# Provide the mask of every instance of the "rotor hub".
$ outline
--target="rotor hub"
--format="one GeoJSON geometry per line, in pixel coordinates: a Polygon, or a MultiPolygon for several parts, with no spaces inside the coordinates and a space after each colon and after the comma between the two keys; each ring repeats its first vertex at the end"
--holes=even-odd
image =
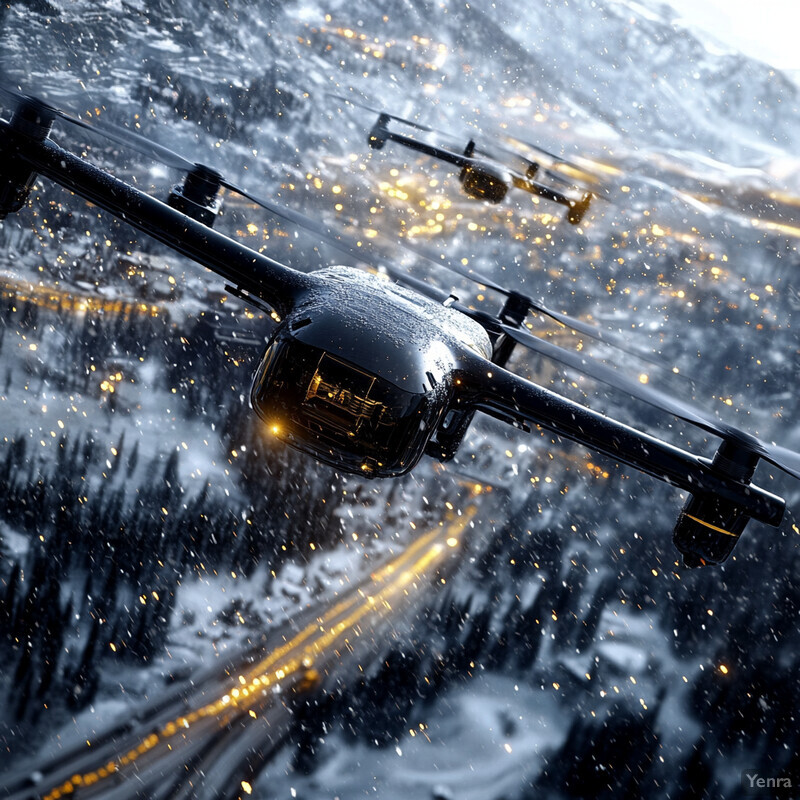
{"type": "Polygon", "coordinates": [[[222,175],[216,170],[206,165],[197,163],[188,173],[183,184],[173,187],[167,201],[170,206],[211,228],[221,207],[221,199],[217,196],[222,183],[222,175]]]}
{"type": "Polygon", "coordinates": [[[193,170],[186,177],[183,188],[183,195],[187,199],[202,206],[208,206],[213,200],[221,186],[222,176],[218,171],[204,164],[197,164],[193,170]]]}
{"type": "Polygon", "coordinates": [[[11,126],[14,130],[42,142],[48,135],[56,116],[56,110],[36,97],[22,97],[10,120],[11,126]]]}
{"type": "Polygon", "coordinates": [[[749,483],[753,476],[759,459],[759,454],[727,439],[722,442],[715,455],[712,462],[712,468],[717,472],[728,478],[744,484],[749,483]]]}

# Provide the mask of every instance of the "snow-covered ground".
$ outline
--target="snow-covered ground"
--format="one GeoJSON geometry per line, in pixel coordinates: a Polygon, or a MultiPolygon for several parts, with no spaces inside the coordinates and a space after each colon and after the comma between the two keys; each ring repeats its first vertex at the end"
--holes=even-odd
{"type": "MultiPolygon", "coordinates": [[[[524,9],[509,1],[433,4],[416,0],[381,9],[368,2],[245,3],[53,0],[0,8],[4,79],[80,113],[128,125],[138,116],[144,134],[218,167],[251,189],[346,230],[458,296],[496,310],[498,298],[381,241],[399,236],[600,325],[664,362],[661,369],[533,318],[534,331],[653,384],[671,376],[670,389],[765,437],[798,448],[797,352],[800,116],[797,84],[774,64],[720,47],[660,3],[629,0],[547,0],[524,9]],[[497,207],[464,198],[455,172],[396,147],[369,152],[365,137],[374,115],[331,100],[328,91],[382,107],[441,129],[463,148],[469,134],[540,160],[557,178],[589,185],[599,196],[580,230],[566,225],[559,208],[517,193],[497,207]]],[[[792,661],[796,519],[791,510],[798,489],[773,470],[759,469],[759,482],[790,499],[790,513],[779,533],[753,525],[726,569],[696,577],[680,570],[668,537],[681,502],[677,495],[581,448],[478,420],[452,473],[427,464],[400,484],[336,484],[336,508],[325,545],[305,534],[317,522],[296,512],[310,483],[275,484],[290,552],[242,571],[189,568],[177,585],[163,649],[141,666],[105,660],[95,705],[81,712],[89,728],[132,705],[175,672],[197,669],[313,603],[323,603],[434,518],[463,473],[507,498],[499,511],[490,504],[461,573],[416,623],[428,636],[468,640],[484,614],[487,628],[477,666],[413,709],[404,734],[384,749],[336,730],[325,737],[314,772],[303,777],[292,769],[292,751],[271,765],[257,786],[279,797],[528,797],[578,729],[601,741],[593,724],[629,713],[656,730],[675,792],[694,747],[732,796],[730,774],[757,735],[726,718],[732,732],[716,754],[714,714],[750,692],[748,670],[771,677],[792,661]],[[457,633],[436,634],[449,602],[463,621],[457,633]]],[[[234,516],[252,521],[259,479],[240,440],[230,441],[218,407],[190,408],[191,389],[170,384],[166,350],[156,349],[125,374],[114,411],[99,381],[64,391],[56,383],[79,365],[64,362],[64,327],[44,310],[39,324],[24,326],[14,311],[0,350],[0,441],[30,441],[32,474],[53,464],[63,435],[95,437],[94,486],[113,465],[124,432],[126,458],[137,441],[140,459],[127,478],[132,491],[177,451],[181,502],[188,504],[208,483],[234,516]]],[[[0,223],[0,269],[11,278],[62,286],[87,253],[105,268],[80,289],[109,299],[112,252],[153,250],[159,259],[170,256],[42,180],[28,211],[0,223]]],[[[217,227],[278,258],[306,270],[342,259],[310,236],[243,203],[230,202],[217,227]]],[[[512,366],[548,386],[711,455],[713,442],[537,358],[518,355],[512,366]]],[[[171,305],[173,345],[204,307],[197,299],[220,282],[177,259],[170,273],[192,290],[171,305]]],[[[163,191],[176,177],[135,153],[94,143],[90,155],[163,191]]],[[[4,581],[36,541],[2,522],[0,576],[4,581]]],[[[225,403],[247,393],[252,354],[236,361],[225,403]]],[[[104,381],[123,369],[111,358],[96,363],[104,381]]],[[[181,358],[206,357],[205,346],[188,340],[181,358]]],[[[85,574],[60,576],[77,597],[85,574]]],[[[55,136],[71,146],[79,134],[59,128],[55,136]]],[[[328,480],[307,469],[315,490],[328,480]]],[[[234,543],[227,527],[217,541],[234,543]]]]}
{"type": "Polygon", "coordinates": [[[383,798],[461,798],[471,800],[503,796],[515,791],[521,782],[538,774],[546,757],[562,743],[567,732],[554,695],[497,675],[479,675],[466,687],[451,689],[392,746],[380,749],[364,744],[351,745],[338,733],[332,733],[321,747],[320,765],[311,776],[299,775],[285,759],[291,752],[276,760],[262,775],[257,789],[281,798],[339,797],[352,798],[379,796],[383,798]]]}

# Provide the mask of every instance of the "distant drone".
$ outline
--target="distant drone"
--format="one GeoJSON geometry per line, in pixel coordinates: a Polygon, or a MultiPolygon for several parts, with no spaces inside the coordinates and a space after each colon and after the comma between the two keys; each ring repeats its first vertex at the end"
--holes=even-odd
{"type": "Polygon", "coordinates": [[[471,138],[460,153],[445,147],[390,130],[388,126],[391,120],[425,132],[434,133],[434,129],[384,111],[379,111],[352,100],[336,95],[330,95],[335,98],[378,114],[378,119],[369,132],[367,141],[371,148],[381,150],[388,141],[396,143],[454,165],[460,168],[459,179],[464,191],[468,196],[494,203],[501,203],[511,186],[568,207],[566,219],[573,225],[580,224],[588,210],[593,197],[592,193],[586,192],[578,199],[574,199],[552,187],[533,180],[540,173],[540,164],[513,153],[514,158],[523,162],[525,167],[524,174],[502,163],[476,147],[475,141],[471,138]]]}
{"type": "Polygon", "coordinates": [[[607,336],[580,321],[552,311],[516,291],[510,291],[479,276],[469,275],[508,297],[498,316],[468,308],[445,293],[389,267],[390,275],[405,287],[351,267],[330,267],[305,275],[213,230],[220,186],[236,191],[277,214],[302,224],[339,248],[358,253],[358,247],[298,213],[257,198],[223,179],[215,169],[191,161],[128,130],[86,123],[35,98],[2,89],[13,111],[9,121],[0,120],[0,219],[22,208],[39,173],[224,277],[229,291],[259,307],[269,306],[281,319],[258,365],[251,388],[251,405],[277,439],[340,470],[369,477],[393,477],[409,472],[425,454],[444,461],[454,456],[477,410],[524,430],[539,425],[691,493],[674,529],[674,540],[688,566],[720,563],[728,557],[750,517],[773,526],[781,522],[785,501],[750,482],[760,458],[800,479],[800,454],[759,440],[656,391],[531,335],[523,326],[529,309],[548,314],[573,328],[601,339],[607,336]],[[712,460],[683,450],[567,399],[504,369],[517,343],[564,363],[723,439],[712,460]],[[55,144],[48,136],[57,117],[129,145],[189,173],[182,185],[173,189],[166,205],[55,144]]]}

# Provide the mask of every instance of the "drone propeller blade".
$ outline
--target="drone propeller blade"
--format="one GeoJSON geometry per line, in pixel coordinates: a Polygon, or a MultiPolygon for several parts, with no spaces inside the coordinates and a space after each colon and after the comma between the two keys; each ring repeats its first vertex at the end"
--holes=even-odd
{"type": "Polygon", "coordinates": [[[390,113],[373,107],[353,99],[342,96],[337,94],[326,92],[327,96],[341,101],[347,104],[364,109],[380,116],[384,116],[401,123],[425,132],[436,133],[435,129],[422,124],[390,113]]]}
{"type": "Polygon", "coordinates": [[[198,165],[169,148],[125,127],[117,126],[106,122],[89,124],[83,123],[84,127],[119,144],[130,148],[161,163],[165,166],[182,171],[191,171],[198,165]]]}
{"type": "Polygon", "coordinates": [[[6,101],[10,100],[16,103],[24,99],[29,99],[29,97],[21,92],[14,90],[0,84],[0,97],[4,98],[6,101]]]}
{"type": "Polygon", "coordinates": [[[689,406],[644,384],[633,380],[602,364],[580,354],[567,350],[512,326],[500,323],[498,327],[510,338],[529,349],[610,386],[621,390],[661,410],[666,411],[683,420],[696,425],[715,435],[725,436],[724,424],[720,421],[710,421],[689,406]]]}
{"type": "Polygon", "coordinates": [[[566,165],[575,169],[580,169],[580,167],[559,155],[548,150],[539,145],[505,131],[495,133],[497,136],[509,139],[544,155],[554,163],[566,165]]]}
{"type": "MultiPolygon", "coordinates": [[[[542,171],[547,175],[550,180],[563,186],[574,190],[577,187],[587,189],[586,181],[572,180],[566,177],[557,171],[549,168],[543,168],[542,171]]],[[[564,164],[568,162],[560,162],[564,164]]],[[[602,199],[606,199],[601,196],[602,199]]]]}
{"type": "Polygon", "coordinates": [[[88,128],[90,126],[78,118],[53,106],[42,99],[38,97],[31,95],[0,85],[0,94],[5,100],[10,101],[17,107],[22,102],[32,104],[36,107],[49,111],[54,116],[56,116],[75,125],[88,128]]]}
{"type": "Polygon", "coordinates": [[[313,221],[305,215],[290,208],[258,196],[223,178],[220,185],[244,197],[273,214],[297,225],[308,229],[335,246],[341,245],[343,252],[351,255],[350,248],[344,245],[329,227],[313,221]]]}
{"type": "Polygon", "coordinates": [[[0,84],[0,96],[6,100],[11,102],[15,106],[19,103],[25,101],[35,102],[41,106],[48,109],[55,114],[59,114],[58,110],[50,104],[35,96],[27,94],[17,89],[13,89],[0,84]]]}
{"type": "Polygon", "coordinates": [[[797,478],[800,478],[800,453],[773,443],[760,442],[763,449],[759,453],[764,459],[783,471],[797,478]]]}
{"type": "Polygon", "coordinates": [[[437,302],[444,302],[450,295],[445,291],[396,269],[394,263],[376,253],[372,248],[340,231],[334,231],[328,226],[313,220],[300,212],[252,194],[241,187],[223,179],[220,185],[245,197],[269,212],[309,231],[342,253],[371,266],[379,266],[394,280],[404,283],[437,302]]]}
{"type": "MultiPolygon", "coordinates": [[[[270,212],[312,232],[338,250],[363,262],[381,266],[395,280],[402,279],[419,291],[440,302],[450,295],[424,282],[402,274],[389,262],[370,250],[369,254],[353,240],[341,233],[337,233],[325,226],[296,211],[252,194],[232,182],[222,179],[219,184],[245,197],[270,212]]],[[[66,121],[135,150],[173,169],[191,172],[201,165],[191,161],[173,150],[129,129],[104,122],[89,123],[40,101],[36,101],[66,121]]],[[[25,95],[0,86],[0,94],[16,102],[29,98],[25,95]]]]}
{"type": "Polygon", "coordinates": [[[128,147],[156,160],[168,167],[184,171],[190,171],[195,168],[195,164],[169,148],[159,144],[132,130],[106,122],[93,121],[91,123],[41,100],[7,88],[0,85],[0,95],[18,102],[25,100],[36,102],[63,120],[97,135],[111,140],[123,146],[128,147]]]}
{"type": "MultiPolygon", "coordinates": [[[[411,245],[405,237],[395,244],[427,260],[438,267],[442,267],[475,283],[493,290],[506,297],[514,295],[524,302],[533,312],[549,317],[564,326],[635,357],[659,367],[664,367],[657,359],[635,348],[630,347],[620,338],[611,333],[603,331],[591,324],[564,313],[553,310],[540,301],[534,299],[515,290],[511,290],[473,269],[464,267],[446,258],[437,258],[432,252],[416,245],[411,245]]],[[[378,238],[386,242],[387,238],[379,233],[378,238]]]]}
{"type": "MultiPolygon", "coordinates": [[[[552,165],[561,165],[574,171],[579,175],[589,176],[588,184],[593,184],[599,180],[598,176],[588,172],[585,168],[573,162],[547,150],[527,140],[504,131],[493,131],[492,135],[498,138],[505,138],[536,151],[547,157],[552,162],[551,166],[542,168],[543,172],[552,180],[564,186],[573,188],[577,185],[586,185],[588,181],[567,177],[557,170],[552,168],[552,165]]],[[[530,163],[528,158],[512,148],[506,148],[499,145],[494,145],[504,151],[530,163]]],[[[592,188],[593,192],[598,199],[607,200],[602,194],[598,194],[597,188],[592,188]]]]}
{"type": "Polygon", "coordinates": [[[755,453],[788,474],[800,479],[800,454],[777,445],[763,441],[689,404],[676,399],[650,386],[631,379],[601,364],[542,340],[526,332],[502,323],[497,323],[497,327],[516,342],[550,359],[561,363],[613,388],[618,389],[658,409],[666,412],[707,432],[739,445],[745,449],[755,453]]]}
{"type": "MultiPolygon", "coordinates": [[[[492,140],[491,145],[487,147],[477,147],[474,153],[493,159],[498,159],[493,151],[496,151],[511,159],[515,159],[522,162],[527,174],[521,174],[512,168],[523,180],[528,179],[527,170],[533,167],[536,175],[545,174],[550,179],[568,188],[576,188],[575,182],[531,159],[518,151],[500,144],[497,140],[502,134],[495,133],[488,135],[476,126],[470,124],[469,129],[473,130],[485,140],[492,140]]],[[[543,151],[547,155],[555,162],[570,164],[553,154],[543,151]]]]}

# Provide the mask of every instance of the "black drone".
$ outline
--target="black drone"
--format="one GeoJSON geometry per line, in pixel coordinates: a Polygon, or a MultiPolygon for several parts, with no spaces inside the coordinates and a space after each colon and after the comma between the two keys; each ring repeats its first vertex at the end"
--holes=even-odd
{"type": "Polygon", "coordinates": [[[524,174],[477,148],[473,138],[468,141],[462,152],[457,152],[446,147],[389,129],[389,122],[394,121],[426,133],[437,133],[434,129],[424,125],[337,95],[329,95],[346,103],[378,114],[378,119],[369,131],[367,142],[371,148],[381,150],[387,142],[393,142],[454,165],[460,169],[459,177],[463,190],[468,196],[497,204],[503,201],[509,189],[513,187],[541,197],[567,207],[567,221],[573,225],[579,225],[587,212],[594,195],[587,191],[578,199],[571,197],[555,188],[536,181],[536,177],[542,172],[557,180],[561,178],[547,170],[543,170],[540,164],[515,153],[509,153],[514,159],[523,162],[524,174]]]}
{"type": "Polygon", "coordinates": [[[125,129],[88,124],[37,99],[3,89],[11,119],[0,121],[0,219],[22,208],[38,175],[47,177],[225,278],[229,291],[261,308],[270,307],[280,320],[259,363],[251,388],[251,407],[279,440],[341,470],[369,477],[394,477],[410,471],[425,454],[444,461],[454,456],[477,410],[524,430],[538,425],[691,493],[677,521],[673,536],[687,566],[721,563],[729,556],[749,518],[778,526],[785,508],[784,500],[750,482],[761,458],[800,479],[800,454],[760,440],[654,390],[533,336],[523,326],[529,310],[547,314],[575,329],[602,339],[608,335],[472,273],[480,282],[505,294],[506,301],[498,316],[468,308],[443,291],[387,268],[393,280],[350,267],[331,267],[306,274],[279,263],[213,230],[221,186],[238,192],[272,211],[307,227],[344,251],[359,251],[344,238],[294,212],[255,197],[222,178],[217,170],[188,160],[125,129]],[[723,439],[712,459],[686,451],[571,401],[504,368],[517,343],[562,362],[723,439]],[[189,174],[163,203],[54,143],[48,136],[57,117],[151,154],[189,174]]]}

